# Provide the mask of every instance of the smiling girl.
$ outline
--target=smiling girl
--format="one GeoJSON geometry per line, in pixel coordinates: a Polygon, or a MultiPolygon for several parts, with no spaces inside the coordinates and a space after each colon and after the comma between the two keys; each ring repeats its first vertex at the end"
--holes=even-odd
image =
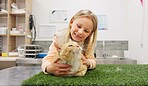
{"type": "Polygon", "coordinates": [[[50,73],[51,74],[58,76],[64,76],[68,74],[71,68],[71,65],[65,64],[61,64],[57,63],[58,56],[61,48],[64,44],[70,41],[72,41],[76,42],[83,48],[82,52],[81,57],[83,61],[83,64],[87,66],[88,69],[94,69],[96,66],[96,61],[94,55],[94,50],[96,45],[97,27],[98,21],[96,15],[94,14],[89,10],[81,10],[75,14],[71,19],[69,23],[69,24],[68,28],[62,30],[56,33],[53,40],[52,44],[50,45],[48,54],[42,60],[42,71],[46,74],[50,73]]]}

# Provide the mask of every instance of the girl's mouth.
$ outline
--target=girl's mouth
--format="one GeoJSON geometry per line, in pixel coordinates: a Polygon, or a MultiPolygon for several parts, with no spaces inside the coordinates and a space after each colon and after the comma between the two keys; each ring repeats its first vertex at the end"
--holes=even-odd
{"type": "Polygon", "coordinates": [[[75,33],[74,33],[76,38],[81,39],[82,37],[75,33]]]}

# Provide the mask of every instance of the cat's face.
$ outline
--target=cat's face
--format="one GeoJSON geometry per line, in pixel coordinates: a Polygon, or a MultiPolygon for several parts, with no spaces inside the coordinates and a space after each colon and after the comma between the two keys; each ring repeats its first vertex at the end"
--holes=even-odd
{"type": "Polygon", "coordinates": [[[60,53],[60,56],[64,56],[65,58],[63,59],[69,59],[73,57],[75,56],[73,55],[79,55],[81,53],[82,49],[78,44],[77,42],[70,42],[66,43],[66,44],[62,46],[60,53]]]}

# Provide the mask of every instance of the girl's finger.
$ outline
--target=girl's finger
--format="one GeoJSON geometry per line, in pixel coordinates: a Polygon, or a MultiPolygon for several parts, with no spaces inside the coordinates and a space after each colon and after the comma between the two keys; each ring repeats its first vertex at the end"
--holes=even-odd
{"type": "Polygon", "coordinates": [[[69,67],[67,68],[62,68],[57,71],[61,72],[69,72],[71,68],[69,67]]]}
{"type": "Polygon", "coordinates": [[[55,63],[57,63],[60,59],[61,58],[57,58],[54,62],[55,63]]]}
{"type": "Polygon", "coordinates": [[[81,53],[81,58],[82,60],[86,60],[85,56],[82,54],[81,53]]]}

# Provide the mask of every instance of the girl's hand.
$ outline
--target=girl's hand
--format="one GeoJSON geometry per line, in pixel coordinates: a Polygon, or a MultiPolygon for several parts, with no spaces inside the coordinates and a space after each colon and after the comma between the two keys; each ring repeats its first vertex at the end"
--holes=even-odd
{"type": "Polygon", "coordinates": [[[81,56],[82,61],[83,59],[83,64],[87,66],[89,69],[90,65],[90,61],[87,59],[85,57],[82,53],[81,56]]]}
{"type": "Polygon", "coordinates": [[[71,66],[67,64],[62,64],[56,63],[60,60],[58,58],[56,61],[48,66],[47,65],[46,71],[56,76],[65,76],[70,72],[71,66]]]}

